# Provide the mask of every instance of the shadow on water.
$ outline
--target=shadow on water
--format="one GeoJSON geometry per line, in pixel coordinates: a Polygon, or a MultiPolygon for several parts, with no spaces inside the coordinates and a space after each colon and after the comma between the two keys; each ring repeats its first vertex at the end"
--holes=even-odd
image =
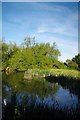
{"type": "Polygon", "coordinates": [[[74,94],[76,94],[80,99],[80,78],[77,79],[73,78],[69,77],[71,78],[63,76],[56,77],[54,76],[47,76],[45,79],[49,82],[54,83],[58,82],[59,86],[60,85],[65,89],[69,89],[70,92],[74,94]]]}
{"type": "MultiPolygon", "coordinates": [[[[76,79],[69,78],[62,76],[59,77],[49,76],[42,80],[40,81],[39,79],[38,81],[34,80],[33,81],[28,83],[27,81],[22,81],[22,77],[23,75],[16,74],[8,77],[7,76],[3,76],[3,97],[2,108],[3,112],[2,116],[2,120],[45,120],[43,119],[50,120],[76,120],[80,119],[80,80],[76,79]],[[78,97],[78,101],[76,105],[76,109],[73,108],[73,106],[69,108],[69,107],[64,105],[64,108],[60,107],[59,102],[58,100],[54,101],[54,99],[57,95],[57,94],[60,90],[62,86],[63,89],[61,90],[67,90],[71,93],[78,97]],[[15,86],[16,84],[16,88],[15,86]]],[[[63,94],[61,91],[61,95],[63,94]]]]}

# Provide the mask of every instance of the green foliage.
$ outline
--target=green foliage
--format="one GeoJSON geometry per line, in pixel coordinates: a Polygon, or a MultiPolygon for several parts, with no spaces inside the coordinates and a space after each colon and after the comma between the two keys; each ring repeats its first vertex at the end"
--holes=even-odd
{"type": "Polygon", "coordinates": [[[58,57],[61,56],[60,52],[57,48],[57,46],[55,42],[54,42],[52,46],[51,47],[49,55],[53,61],[56,60],[58,60],[58,57]]]}
{"type": "Polygon", "coordinates": [[[72,69],[78,69],[78,64],[75,62],[71,60],[69,60],[67,59],[66,61],[69,68],[72,69]]]}
{"type": "Polygon", "coordinates": [[[39,44],[35,42],[35,37],[31,38],[32,37],[26,37],[22,43],[21,46],[17,46],[15,43],[11,43],[11,42],[8,44],[3,41],[0,44],[1,46],[2,44],[2,64],[3,70],[7,68],[5,67],[9,67],[15,70],[21,71],[25,71],[25,70],[38,68],[39,69],[57,68],[59,69],[62,68],[67,68],[68,65],[69,68],[74,69],[78,69],[78,67],[77,63],[79,63],[79,59],[80,57],[78,56],[75,57],[76,62],[72,61],[68,61],[67,63],[67,67],[65,64],[59,61],[58,62],[58,58],[61,54],[57,47],[56,43],[54,42],[51,46],[50,43],[41,43],[39,44]]]}
{"type": "Polygon", "coordinates": [[[62,69],[67,68],[64,63],[57,60],[55,60],[53,64],[53,68],[55,68],[62,69]]]}
{"type": "Polygon", "coordinates": [[[35,37],[32,38],[28,36],[27,35],[21,45],[24,47],[22,48],[28,48],[32,46],[35,46],[36,42],[35,44],[35,37]]]}
{"type": "Polygon", "coordinates": [[[3,69],[8,66],[8,45],[5,43],[1,43],[2,45],[2,63],[3,69]]]}
{"type": "Polygon", "coordinates": [[[10,63],[9,62],[10,58],[14,58],[13,57],[17,51],[18,50],[18,46],[17,48],[16,44],[11,44],[13,43],[7,44],[3,41],[2,41],[1,45],[2,43],[2,66],[3,68],[1,69],[5,69],[8,65],[9,66],[10,63]]]}
{"type": "Polygon", "coordinates": [[[71,60],[77,63],[80,71],[80,54],[77,55],[71,60]]]}
{"type": "Polygon", "coordinates": [[[25,73],[25,75],[29,74],[30,75],[33,77],[43,77],[43,78],[47,76],[57,76],[55,77],[64,76],[70,78],[80,78],[80,72],[77,70],[61,69],[28,69],[25,73]]]}

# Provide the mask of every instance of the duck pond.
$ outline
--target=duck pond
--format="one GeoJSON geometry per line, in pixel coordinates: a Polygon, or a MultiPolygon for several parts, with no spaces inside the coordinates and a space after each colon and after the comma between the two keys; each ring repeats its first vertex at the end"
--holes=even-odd
{"type": "Polygon", "coordinates": [[[2,120],[40,120],[46,119],[49,120],[65,119],[66,120],[70,119],[77,120],[75,119],[80,119],[80,80],[64,77],[63,76],[59,77],[49,76],[45,78],[35,78],[31,80],[23,80],[24,72],[15,72],[8,75],[8,74],[3,73],[2,78],[2,120]]]}

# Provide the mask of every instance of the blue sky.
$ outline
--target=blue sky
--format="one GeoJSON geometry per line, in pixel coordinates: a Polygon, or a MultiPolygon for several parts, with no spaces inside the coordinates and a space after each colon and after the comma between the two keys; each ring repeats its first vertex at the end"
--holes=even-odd
{"type": "Polygon", "coordinates": [[[42,2],[40,1],[45,2],[78,2],[80,0],[1,0],[4,2],[42,2]]]}
{"type": "Polygon", "coordinates": [[[75,56],[78,52],[78,3],[71,3],[65,2],[63,3],[59,2],[53,3],[47,2],[49,3],[44,2],[44,3],[39,2],[27,3],[29,2],[23,3],[25,2],[21,3],[16,2],[12,3],[2,3],[2,10],[3,32],[2,36],[5,37],[6,41],[8,42],[10,41],[15,42],[20,45],[26,35],[33,37],[35,36],[36,40],[36,42],[40,43],[42,42],[47,43],[45,42],[50,42],[51,45],[54,42],[56,42],[58,47],[61,52],[61,56],[58,60],[65,61],[67,58],[70,59],[75,56]]]}

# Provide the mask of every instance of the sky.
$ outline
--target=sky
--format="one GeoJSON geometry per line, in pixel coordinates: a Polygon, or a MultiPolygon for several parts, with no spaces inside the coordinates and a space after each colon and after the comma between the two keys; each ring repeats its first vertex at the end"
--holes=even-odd
{"type": "Polygon", "coordinates": [[[80,0],[1,0],[4,2],[78,2],[80,0]]]}
{"type": "Polygon", "coordinates": [[[59,60],[64,62],[67,59],[73,59],[71,58],[78,54],[78,3],[74,2],[70,3],[71,2],[52,2],[54,3],[48,2],[49,3],[45,2],[41,3],[42,2],[32,2],[34,3],[28,2],[24,3],[26,2],[19,3],[21,2],[17,2],[11,3],[6,2],[2,3],[2,20],[3,24],[2,29],[2,35],[4,39],[5,37],[6,42],[13,41],[11,42],[15,42],[19,45],[21,44],[25,37],[25,36],[29,36],[34,37],[35,35],[36,42],[41,43],[43,42],[44,43],[50,42],[51,45],[54,42],[56,42],[57,46],[61,53],[61,58],[60,56],[59,60]]]}

